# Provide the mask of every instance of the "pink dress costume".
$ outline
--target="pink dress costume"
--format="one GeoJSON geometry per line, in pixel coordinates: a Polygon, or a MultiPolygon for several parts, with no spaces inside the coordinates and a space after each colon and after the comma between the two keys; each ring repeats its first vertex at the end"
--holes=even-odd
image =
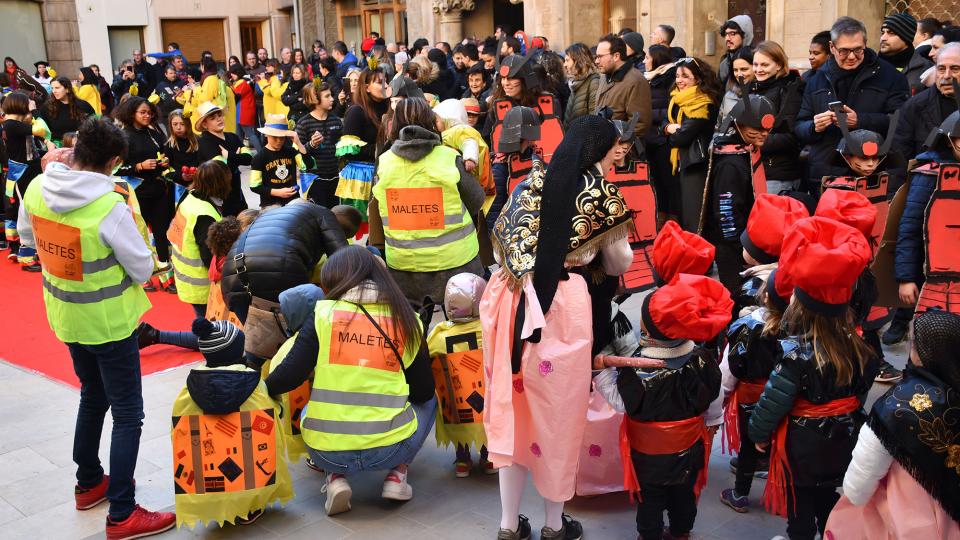
{"type": "Polygon", "coordinates": [[[944,312],[928,312],[916,319],[914,331],[916,347],[924,367],[907,366],[902,380],[874,403],[868,421],[861,429],[851,462],[844,479],[844,495],[834,508],[826,524],[823,540],[960,540],[960,429],[960,396],[955,381],[947,382],[937,374],[937,357],[940,364],[956,362],[960,343],[960,317],[944,312]],[[932,331],[941,335],[925,338],[932,331]]]}
{"type": "Polygon", "coordinates": [[[629,210],[617,187],[604,179],[602,170],[595,165],[612,146],[616,136],[611,123],[598,117],[584,118],[576,130],[572,125],[547,172],[541,160],[535,160],[530,174],[514,190],[494,228],[493,246],[502,266],[491,278],[480,304],[487,378],[484,418],[490,460],[498,467],[520,465],[530,470],[537,491],[548,501],[566,501],[574,495],[576,475],[587,415],[596,322],[602,320],[600,332],[610,334],[610,297],[592,297],[588,280],[599,283],[626,270],[633,258],[626,238],[633,228],[629,210]]]}

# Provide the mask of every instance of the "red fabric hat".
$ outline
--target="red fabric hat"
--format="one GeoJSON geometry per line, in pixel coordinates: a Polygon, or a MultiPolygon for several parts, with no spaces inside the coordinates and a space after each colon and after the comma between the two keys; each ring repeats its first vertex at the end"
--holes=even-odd
{"type": "Polygon", "coordinates": [[[375,39],[371,37],[367,37],[362,40],[361,45],[361,50],[364,54],[369,53],[372,48],[376,43],[375,39]]]}
{"type": "Polygon", "coordinates": [[[809,217],[809,213],[804,205],[799,201],[790,197],[767,194],[758,194],[750,213],[746,227],[741,235],[741,242],[743,247],[751,257],[761,264],[769,264],[777,261],[780,257],[783,238],[797,220],[809,217]]]}
{"type": "Polygon", "coordinates": [[[871,250],[863,234],[851,227],[832,219],[816,216],[798,221],[785,237],[779,271],[787,273],[789,282],[794,286],[794,295],[807,308],[825,315],[838,316],[845,314],[856,283],[871,257],[871,250]]]}
{"type": "Polygon", "coordinates": [[[822,195],[814,215],[835,220],[859,230],[867,239],[871,238],[873,229],[877,218],[877,210],[867,197],[858,192],[842,189],[827,189],[822,195]]]}
{"type": "Polygon", "coordinates": [[[686,339],[702,342],[715,338],[730,322],[734,303],[729,292],[719,281],[700,275],[678,274],[671,283],[659,288],[645,298],[642,306],[641,315],[646,332],[655,339],[664,340],[686,339]]]}
{"type": "Polygon", "coordinates": [[[670,282],[677,275],[681,273],[703,275],[708,271],[715,257],[715,247],[700,236],[682,230],[676,221],[667,221],[656,238],[653,245],[653,266],[658,285],[670,282]]]}

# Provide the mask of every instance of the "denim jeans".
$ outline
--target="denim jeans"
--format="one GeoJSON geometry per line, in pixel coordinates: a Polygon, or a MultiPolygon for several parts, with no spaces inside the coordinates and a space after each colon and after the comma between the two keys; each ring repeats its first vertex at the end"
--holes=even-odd
{"type": "Polygon", "coordinates": [[[258,132],[256,126],[239,126],[242,136],[248,139],[254,150],[258,153],[262,150],[263,146],[258,132]]]}
{"type": "Polygon", "coordinates": [[[337,473],[349,476],[363,471],[373,471],[390,470],[402,464],[410,464],[421,449],[427,436],[431,433],[435,420],[438,399],[434,396],[428,401],[421,404],[411,404],[417,418],[418,423],[416,431],[408,438],[391,445],[355,451],[320,451],[308,448],[310,456],[316,465],[328,473],[337,473]]]}
{"type": "Polygon", "coordinates": [[[104,419],[108,409],[112,412],[113,424],[110,448],[110,478],[107,496],[110,502],[109,516],[115,520],[125,519],[134,509],[135,501],[133,481],[140,441],[142,422],[144,417],[139,349],[137,336],[135,332],[128,338],[99,345],[67,344],[81,388],[72,455],[78,467],[76,476],[79,486],[87,488],[95,486],[102,480],[104,472],[98,454],[104,419]]]}
{"type": "MultiPolygon", "coordinates": [[[[159,336],[158,343],[172,345],[192,350],[199,350],[198,340],[197,336],[190,331],[160,331],[159,336]]],[[[191,304],[196,318],[204,318],[206,314],[206,304],[191,304]]]]}

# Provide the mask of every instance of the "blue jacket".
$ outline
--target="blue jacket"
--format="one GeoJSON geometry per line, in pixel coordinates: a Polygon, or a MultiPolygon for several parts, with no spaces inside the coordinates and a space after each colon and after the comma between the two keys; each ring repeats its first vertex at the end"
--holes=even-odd
{"type": "MultiPolygon", "coordinates": [[[[937,184],[937,176],[918,173],[912,173],[905,206],[900,220],[895,255],[894,276],[899,283],[917,283],[918,285],[924,281],[924,261],[925,257],[924,228],[925,212],[937,184]]],[[[946,155],[933,150],[917,155],[917,161],[921,163],[937,162],[942,163],[956,162],[952,155],[946,155]]]]}
{"type": "Polygon", "coordinates": [[[351,67],[355,67],[359,65],[357,57],[353,53],[348,51],[343,60],[343,61],[338,64],[337,71],[337,75],[341,80],[347,76],[348,70],[351,67]]]}
{"type": "Polygon", "coordinates": [[[835,82],[841,70],[833,58],[807,79],[802,101],[795,125],[795,132],[801,143],[810,145],[810,178],[813,185],[818,185],[822,177],[832,174],[830,163],[842,134],[837,126],[830,126],[824,131],[819,133],[814,130],[813,116],[828,111],[828,103],[841,100],[858,114],[858,129],[865,129],[886,135],[889,122],[889,116],[906,101],[910,93],[906,78],[890,64],[879,58],[873,50],[867,48],[861,70],[851,82],[846,100],[838,98],[835,82]]]}

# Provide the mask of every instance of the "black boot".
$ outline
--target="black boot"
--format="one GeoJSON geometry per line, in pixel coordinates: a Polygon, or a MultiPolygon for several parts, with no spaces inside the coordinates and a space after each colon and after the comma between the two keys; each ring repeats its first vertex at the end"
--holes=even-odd
{"type": "Polygon", "coordinates": [[[882,342],[886,345],[892,345],[900,342],[904,340],[907,334],[909,320],[900,320],[895,317],[890,324],[888,328],[882,335],[882,342]]]}

